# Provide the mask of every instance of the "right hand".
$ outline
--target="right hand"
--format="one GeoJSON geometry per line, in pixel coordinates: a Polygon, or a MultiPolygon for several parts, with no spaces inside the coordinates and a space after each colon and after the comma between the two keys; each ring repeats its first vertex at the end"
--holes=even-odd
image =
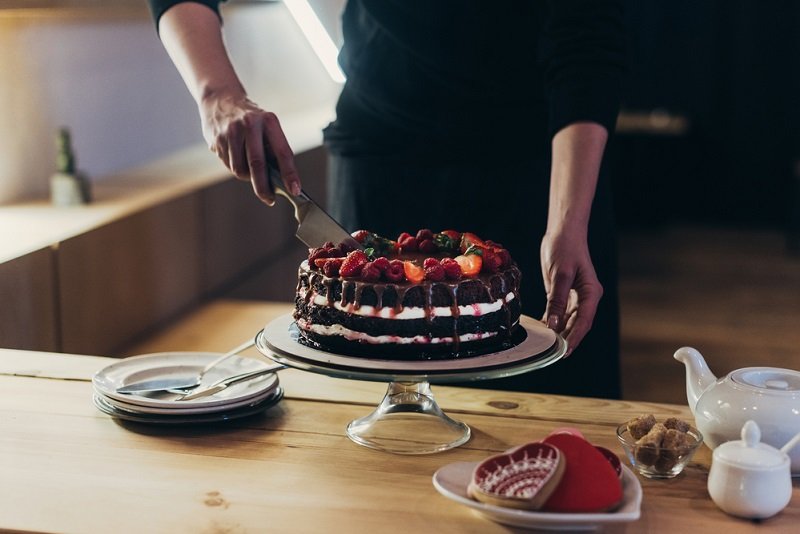
{"type": "Polygon", "coordinates": [[[571,355],[591,328],[599,302],[603,294],[603,288],[598,279],[591,260],[584,232],[573,233],[547,232],[541,243],[541,262],[543,279],[547,297],[547,304],[543,320],[548,327],[562,334],[567,342],[568,347],[565,357],[571,355]]]}
{"type": "Polygon", "coordinates": [[[272,165],[278,168],[287,191],[294,195],[300,194],[301,182],[295,165],[293,153],[280,126],[277,116],[273,113],[262,109],[243,94],[240,95],[217,95],[204,98],[200,105],[200,110],[203,134],[210,150],[216,154],[237,179],[250,182],[257,197],[270,206],[275,203],[275,193],[270,185],[267,172],[267,166],[272,165]]]}

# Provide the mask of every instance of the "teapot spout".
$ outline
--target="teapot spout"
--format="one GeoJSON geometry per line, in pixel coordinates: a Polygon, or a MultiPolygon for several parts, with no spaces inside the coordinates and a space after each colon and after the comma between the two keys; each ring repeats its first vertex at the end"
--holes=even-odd
{"type": "Polygon", "coordinates": [[[695,413],[695,408],[700,397],[706,389],[712,385],[717,379],[710,370],[700,352],[693,348],[689,347],[683,347],[674,352],[674,358],[684,364],[686,369],[686,387],[688,404],[693,414],[695,413]]]}

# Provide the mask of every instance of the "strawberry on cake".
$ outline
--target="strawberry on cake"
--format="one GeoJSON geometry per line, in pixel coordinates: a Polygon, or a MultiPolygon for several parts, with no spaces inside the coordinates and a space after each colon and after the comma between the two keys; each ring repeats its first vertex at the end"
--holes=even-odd
{"type": "Polygon", "coordinates": [[[519,290],[521,274],[507,250],[497,243],[482,240],[477,235],[447,230],[437,233],[424,229],[413,235],[404,232],[395,241],[364,230],[353,232],[353,237],[364,246],[364,250],[353,250],[345,244],[327,243],[321,247],[310,249],[308,259],[300,264],[294,318],[301,333],[301,341],[316,348],[337,353],[375,358],[418,359],[456,358],[500,350],[510,343],[510,337],[519,320],[520,312],[519,290]]]}

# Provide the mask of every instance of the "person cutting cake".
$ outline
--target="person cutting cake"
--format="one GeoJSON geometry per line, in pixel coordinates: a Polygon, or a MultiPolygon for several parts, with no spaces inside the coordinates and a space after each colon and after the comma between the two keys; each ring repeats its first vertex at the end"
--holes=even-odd
{"type": "MultiPolygon", "coordinates": [[[[566,337],[572,357],[537,372],[478,383],[481,387],[614,398],[620,396],[616,246],[609,180],[601,170],[604,152],[615,123],[625,59],[622,2],[601,0],[507,0],[496,2],[465,1],[349,0],[342,15],[344,42],[339,59],[347,78],[337,105],[337,119],[324,130],[325,143],[331,155],[328,210],[349,231],[364,229],[393,238],[408,228],[453,229],[472,232],[498,242],[513,253],[523,275],[522,293],[523,313],[539,318],[566,337]]],[[[230,61],[222,37],[218,0],[149,0],[160,38],[197,103],[205,141],[237,178],[251,182],[257,196],[269,205],[275,201],[265,173],[267,161],[278,167],[288,190],[297,193],[301,184],[291,149],[269,104],[251,102],[230,61]]]]}

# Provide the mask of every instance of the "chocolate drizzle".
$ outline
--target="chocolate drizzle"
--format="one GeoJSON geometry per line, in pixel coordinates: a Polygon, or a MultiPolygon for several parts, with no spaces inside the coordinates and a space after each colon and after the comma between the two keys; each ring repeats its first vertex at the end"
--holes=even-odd
{"type": "MultiPolygon", "coordinates": [[[[429,338],[441,336],[432,334],[435,317],[434,308],[449,307],[452,315],[452,341],[450,345],[453,353],[458,353],[461,346],[460,333],[464,328],[460,306],[484,304],[501,301],[501,312],[500,338],[508,337],[519,315],[519,284],[521,276],[517,267],[513,265],[497,273],[483,273],[476,277],[453,281],[424,281],[419,284],[384,282],[369,282],[361,280],[325,276],[322,272],[310,270],[305,263],[300,267],[297,300],[308,308],[315,294],[325,295],[327,307],[333,307],[336,302],[345,313],[351,313],[364,305],[372,306],[379,310],[390,306],[392,310],[391,316],[381,315],[386,320],[400,313],[407,307],[423,307],[426,328],[418,333],[429,338]],[[513,307],[508,306],[512,300],[516,300],[513,307]]],[[[475,334],[479,340],[486,331],[479,326],[465,332],[475,334]]],[[[473,325],[481,314],[474,314],[464,318],[473,325]]]]}

